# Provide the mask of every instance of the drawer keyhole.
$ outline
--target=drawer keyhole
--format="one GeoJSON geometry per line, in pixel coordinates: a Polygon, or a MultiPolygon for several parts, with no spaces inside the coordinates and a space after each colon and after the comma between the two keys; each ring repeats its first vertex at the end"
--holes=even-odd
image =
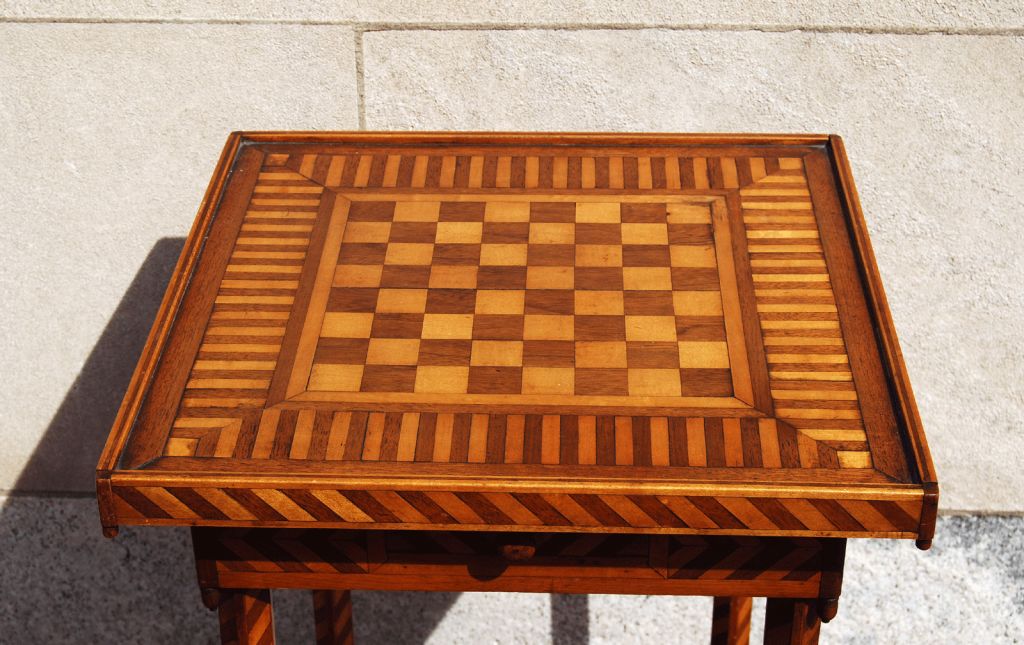
{"type": "Polygon", "coordinates": [[[530,559],[536,554],[536,546],[531,544],[506,544],[502,545],[500,551],[502,556],[509,562],[522,562],[530,559]]]}

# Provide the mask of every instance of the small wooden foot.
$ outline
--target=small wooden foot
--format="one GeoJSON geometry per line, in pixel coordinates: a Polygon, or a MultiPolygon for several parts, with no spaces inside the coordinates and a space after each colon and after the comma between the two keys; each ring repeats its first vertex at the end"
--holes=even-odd
{"type": "Polygon", "coordinates": [[[313,596],[314,613],[317,645],[353,645],[354,639],[352,616],[351,593],[346,590],[314,590],[313,596]]]}
{"type": "Polygon", "coordinates": [[[223,645],[272,645],[274,641],[274,634],[270,594],[269,590],[233,590],[221,589],[219,596],[219,613],[221,640],[223,645]]]}
{"type": "Polygon", "coordinates": [[[749,641],[751,618],[752,597],[714,597],[711,645],[747,645],[749,641]]]}
{"type": "Polygon", "coordinates": [[[767,604],[764,639],[765,645],[817,645],[821,625],[817,609],[817,599],[787,599],[769,598],[767,604]]]}

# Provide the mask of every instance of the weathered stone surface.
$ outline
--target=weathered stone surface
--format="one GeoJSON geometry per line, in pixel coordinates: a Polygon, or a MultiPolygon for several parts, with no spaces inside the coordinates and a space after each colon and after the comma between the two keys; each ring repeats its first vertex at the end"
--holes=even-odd
{"type": "Polygon", "coordinates": [[[5,303],[0,308],[0,345],[5,383],[0,399],[0,489],[92,491],[92,471],[183,237],[189,229],[223,143],[231,130],[269,128],[349,128],[357,126],[353,35],[349,28],[269,25],[74,25],[0,24],[0,210],[4,230],[0,240],[0,289],[5,303]]]}
{"type": "Polygon", "coordinates": [[[1017,116],[1024,112],[1024,38],[650,31],[596,31],[386,32],[365,34],[366,127],[377,129],[451,129],[835,132],[846,140],[893,312],[943,485],[942,507],[953,509],[1019,510],[1024,475],[1017,465],[1024,457],[1024,343],[1020,343],[1024,313],[1024,256],[1018,250],[1024,234],[1024,161],[1019,153],[1024,143],[1017,116]]]}

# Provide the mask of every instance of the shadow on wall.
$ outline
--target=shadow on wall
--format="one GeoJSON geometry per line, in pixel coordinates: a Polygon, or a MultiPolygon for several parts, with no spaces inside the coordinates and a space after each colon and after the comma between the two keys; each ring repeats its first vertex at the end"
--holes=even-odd
{"type": "Polygon", "coordinates": [[[31,493],[69,487],[75,490],[93,490],[96,464],[129,381],[184,243],[184,238],[162,238],[154,245],[111,317],[107,325],[53,417],[42,439],[19,477],[15,489],[21,493],[31,493]]]}
{"type": "MultiPolygon", "coordinates": [[[[75,500],[29,498],[55,490],[54,481],[78,490],[92,490],[96,464],[182,248],[184,238],[163,238],[154,245],[125,293],[18,480],[15,491],[0,515],[0,546],[5,554],[0,588],[18,588],[20,593],[7,593],[0,604],[0,631],[22,642],[101,642],[115,632],[140,643],[180,642],[183,633],[191,643],[216,640],[216,618],[202,607],[195,582],[186,530],[141,528],[124,530],[113,542],[101,536],[95,501],[90,494],[75,500]],[[57,621],[48,613],[56,607],[57,621]]],[[[460,595],[455,593],[392,592],[356,594],[356,635],[365,642],[424,643],[460,595]]],[[[551,596],[551,635],[555,645],[570,645],[588,642],[587,596],[551,596]]],[[[312,636],[312,604],[304,593],[286,592],[275,602],[277,626],[282,642],[303,642],[312,636]]]]}

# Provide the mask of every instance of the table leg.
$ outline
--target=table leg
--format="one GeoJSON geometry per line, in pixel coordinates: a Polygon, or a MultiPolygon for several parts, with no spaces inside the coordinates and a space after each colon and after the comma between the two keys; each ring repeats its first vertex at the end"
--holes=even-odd
{"type": "Polygon", "coordinates": [[[220,589],[218,596],[218,606],[220,625],[221,640],[224,645],[272,645],[274,641],[274,634],[270,593],[267,589],[220,589]]]}
{"type": "Polygon", "coordinates": [[[711,645],[747,645],[749,641],[751,618],[752,597],[714,597],[711,645]]]}
{"type": "Polygon", "coordinates": [[[818,599],[769,598],[767,602],[764,637],[764,645],[817,645],[821,624],[817,608],[818,599]]]}
{"type": "Polygon", "coordinates": [[[316,638],[317,645],[352,645],[354,641],[352,618],[351,592],[347,590],[313,590],[313,598],[316,638]]]}

